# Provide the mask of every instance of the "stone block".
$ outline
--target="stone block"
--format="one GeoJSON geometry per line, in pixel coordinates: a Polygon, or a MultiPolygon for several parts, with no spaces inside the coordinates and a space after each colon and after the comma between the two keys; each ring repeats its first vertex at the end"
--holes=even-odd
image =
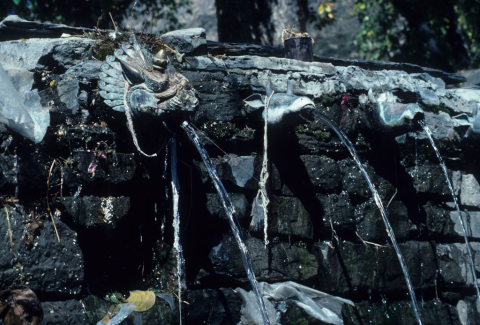
{"type": "MultiPolygon", "coordinates": [[[[270,196],[270,204],[268,208],[271,213],[268,216],[269,220],[268,227],[268,233],[278,234],[293,235],[311,239],[313,238],[313,227],[310,216],[299,199],[295,197],[274,196],[270,196]]],[[[263,232],[264,226],[264,222],[263,209],[259,206],[255,205],[255,200],[252,204],[254,207],[252,212],[253,216],[250,226],[250,231],[263,232]]]]}
{"type": "Polygon", "coordinates": [[[466,175],[462,175],[462,178],[460,194],[460,201],[462,205],[473,207],[480,207],[480,186],[475,176],[471,174],[466,175]]]}
{"type": "Polygon", "coordinates": [[[73,218],[73,222],[78,226],[83,226],[90,227],[96,225],[110,224],[114,227],[119,220],[127,214],[130,208],[130,198],[124,197],[102,197],[87,196],[83,197],[64,197],[59,199],[59,201],[64,207],[66,212],[73,218]]]}
{"type": "Polygon", "coordinates": [[[301,155],[300,157],[309,176],[310,180],[314,186],[320,187],[324,190],[331,190],[335,189],[339,187],[341,183],[341,177],[340,170],[337,165],[333,159],[325,156],[307,155],[301,155]]]}
{"type": "Polygon", "coordinates": [[[22,283],[35,292],[52,293],[70,295],[78,295],[83,288],[84,274],[84,260],[83,253],[78,242],[76,232],[69,228],[58,216],[54,214],[55,224],[60,238],[59,242],[50,218],[45,218],[43,225],[38,229],[39,233],[32,241],[31,248],[27,250],[27,245],[24,241],[25,233],[29,220],[26,208],[21,205],[17,204],[15,209],[10,206],[0,209],[0,229],[4,229],[0,257],[0,281],[3,287],[7,287],[13,284],[22,283]],[[12,232],[13,252],[11,247],[9,235],[9,227],[12,232]],[[8,224],[6,214],[6,208],[8,211],[10,226],[8,224]]]}
{"type": "MultiPolygon", "coordinates": [[[[453,243],[449,244],[436,244],[436,255],[438,262],[438,268],[440,277],[447,288],[456,288],[473,287],[473,278],[471,264],[467,251],[466,245],[461,243],[453,243]]],[[[472,242],[470,244],[475,262],[475,269],[477,273],[480,271],[480,243],[472,242]]]]}
{"type": "MultiPolygon", "coordinates": [[[[355,244],[351,242],[343,241],[339,246],[335,246],[330,242],[323,242],[315,243],[312,250],[318,261],[319,265],[318,278],[320,282],[319,290],[340,295],[350,295],[367,291],[387,292],[400,290],[407,291],[407,286],[397,256],[392,246],[376,246],[368,244],[355,244]]],[[[414,288],[419,286],[430,287],[434,286],[435,270],[435,263],[433,251],[430,245],[425,242],[409,241],[399,245],[404,257],[414,288]]]]}
{"type": "MultiPolygon", "coordinates": [[[[233,193],[229,193],[229,195],[236,212],[239,219],[242,219],[249,216],[250,210],[250,206],[244,194],[233,193]]],[[[206,193],[207,199],[206,206],[210,214],[218,218],[227,219],[227,215],[225,213],[224,208],[219,198],[217,193],[206,193]]]]}
{"type": "MultiPolygon", "coordinates": [[[[246,240],[246,245],[252,259],[254,272],[258,281],[269,281],[273,282],[286,281],[305,281],[314,277],[317,273],[318,264],[314,255],[310,254],[306,248],[291,246],[285,243],[280,243],[265,247],[264,243],[259,239],[253,237],[246,240]]],[[[208,257],[213,267],[214,276],[216,281],[231,281],[243,283],[247,283],[247,276],[242,261],[239,249],[233,237],[224,235],[220,243],[213,247],[208,257]]]]}

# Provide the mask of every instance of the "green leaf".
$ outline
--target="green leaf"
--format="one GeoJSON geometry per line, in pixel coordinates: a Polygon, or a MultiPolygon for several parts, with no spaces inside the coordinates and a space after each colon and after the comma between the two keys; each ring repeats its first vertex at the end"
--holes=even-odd
{"type": "Polygon", "coordinates": [[[15,5],[18,6],[19,6],[19,5],[21,1],[22,0],[12,0],[15,5]]]}

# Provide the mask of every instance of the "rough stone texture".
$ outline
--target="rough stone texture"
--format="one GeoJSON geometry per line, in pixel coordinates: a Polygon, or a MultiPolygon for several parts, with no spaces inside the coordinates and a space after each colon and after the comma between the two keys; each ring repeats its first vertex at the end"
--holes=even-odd
{"type": "Polygon", "coordinates": [[[61,325],[66,324],[71,325],[75,325],[88,324],[89,320],[84,310],[84,306],[80,301],[76,300],[67,300],[65,301],[48,301],[42,302],[42,306],[44,313],[43,323],[46,324],[61,325]]]}
{"type": "MultiPolygon", "coordinates": [[[[450,190],[445,180],[445,176],[442,169],[439,165],[427,164],[416,167],[407,169],[409,173],[412,178],[415,189],[420,193],[425,193],[441,195],[450,195],[450,190]]],[[[451,177],[451,173],[449,173],[449,177],[451,177]]]]}
{"type": "MultiPolygon", "coordinates": [[[[385,292],[400,290],[406,290],[406,283],[395,253],[391,246],[376,246],[369,244],[354,244],[344,240],[339,246],[335,246],[330,242],[315,243],[312,249],[319,263],[318,280],[323,291],[330,292],[337,292],[343,295],[376,291],[385,292]],[[362,273],[357,273],[357,269],[363,269],[362,273]]],[[[434,286],[435,270],[430,267],[434,265],[434,253],[431,246],[425,242],[418,242],[410,241],[399,245],[403,254],[414,286],[430,287],[434,286]]]]}
{"type": "MultiPolygon", "coordinates": [[[[318,264],[313,255],[309,253],[307,249],[299,247],[291,246],[285,243],[281,243],[265,249],[264,243],[260,240],[252,237],[246,240],[246,245],[251,255],[253,264],[253,268],[258,281],[263,281],[268,280],[274,282],[284,281],[288,279],[295,281],[304,281],[310,279],[316,275],[318,264]]],[[[223,236],[222,241],[213,248],[209,255],[215,274],[215,278],[221,281],[233,280],[245,283],[247,279],[238,248],[233,237],[229,236],[223,236]]]]}
{"type": "Polygon", "coordinates": [[[104,198],[89,196],[91,197],[64,197],[59,200],[63,205],[67,213],[72,217],[75,224],[88,227],[101,224],[110,224],[114,227],[119,220],[127,214],[130,207],[130,199],[122,197],[120,198],[116,198],[110,197],[104,198]]]}
{"type": "Polygon", "coordinates": [[[340,175],[340,170],[338,166],[333,159],[328,157],[318,156],[305,155],[300,157],[309,176],[314,186],[318,186],[325,190],[333,190],[339,187],[341,180],[340,175]]]}
{"type": "MultiPolygon", "coordinates": [[[[357,233],[363,240],[377,242],[375,243],[383,244],[390,241],[387,234],[385,225],[379,210],[375,204],[373,199],[371,199],[365,203],[358,206],[355,212],[356,220],[356,227],[357,233]]],[[[387,211],[390,223],[395,230],[395,234],[397,241],[402,242],[407,239],[411,228],[411,222],[408,217],[407,207],[401,202],[397,201],[392,201],[387,211]]]]}
{"type": "MultiPolygon", "coordinates": [[[[436,254],[438,261],[439,274],[444,283],[447,288],[469,287],[473,286],[473,278],[470,264],[468,258],[467,250],[465,244],[457,243],[451,244],[437,244],[436,249],[436,254]]],[[[475,268],[478,274],[480,270],[479,257],[480,259],[480,243],[475,242],[470,243],[474,257],[475,263],[475,268]]]]}
{"type": "MultiPolygon", "coordinates": [[[[464,211],[462,214],[463,219],[463,223],[466,230],[467,236],[476,239],[480,239],[480,212],[476,211],[470,211],[466,213],[464,211]]],[[[464,234],[457,211],[451,211],[450,216],[451,222],[454,223],[454,227],[453,231],[459,236],[463,236],[464,234]]]]}
{"type": "MultiPolygon", "coordinates": [[[[425,112],[425,122],[428,126],[434,136],[434,140],[450,140],[455,138],[455,133],[453,128],[454,124],[451,118],[447,113],[441,111],[436,114],[429,112],[425,112]]],[[[424,131],[415,135],[419,139],[428,139],[424,131]]]]}
{"type": "MultiPolygon", "coordinates": [[[[371,197],[371,192],[366,180],[362,174],[354,160],[350,158],[339,161],[337,164],[341,170],[342,178],[342,187],[350,194],[362,198],[365,200],[371,197]]],[[[389,200],[395,192],[395,189],[392,184],[373,172],[373,168],[365,163],[364,166],[370,178],[383,200],[389,200]]]]}
{"type": "MultiPolygon", "coordinates": [[[[230,198],[234,206],[237,213],[237,218],[242,219],[248,217],[250,212],[250,205],[246,199],[245,195],[236,193],[229,193],[230,198]]],[[[218,218],[227,219],[224,208],[217,194],[207,193],[207,199],[206,206],[210,214],[218,218]]]]}
{"type": "Polygon", "coordinates": [[[72,27],[62,24],[58,24],[34,22],[23,19],[16,15],[9,15],[0,24],[0,41],[28,38],[55,38],[59,37],[64,33],[72,35],[82,35],[86,32],[95,30],[87,28],[72,27]]]}
{"type": "MultiPolygon", "coordinates": [[[[385,299],[384,303],[377,303],[363,302],[355,304],[355,307],[350,306],[346,306],[343,312],[345,324],[351,325],[366,324],[372,323],[373,324],[414,324],[417,322],[410,304],[405,302],[387,302],[385,299]]],[[[424,324],[430,324],[447,325],[460,324],[459,315],[455,307],[437,300],[435,301],[429,301],[422,303],[421,310],[422,318],[424,324]]]]}
{"type": "MultiPolygon", "coordinates": [[[[426,214],[426,226],[428,233],[432,236],[451,235],[456,232],[458,235],[458,227],[456,231],[455,229],[458,217],[458,214],[450,211],[447,211],[438,206],[434,206],[429,202],[428,204],[422,207],[426,214]]],[[[463,237],[463,232],[461,234],[463,237]]]]}
{"type": "MultiPolygon", "coordinates": [[[[133,154],[124,154],[118,153],[114,155],[110,154],[104,156],[99,156],[97,152],[91,151],[78,151],[73,153],[73,164],[72,171],[76,174],[77,178],[81,179],[85,182],[92,182],[98,180],[102,180],[108,183],[118,184],[122,182],[131,181],[136,169],[136,162],[133,154]],[[96,165],[94,172],[91,172],[92,168],[92,164],[96,165]]],[[[68,173],[70,168],[63,168],[68,173]]]]}
{"type": "Polygon", "coordinates": [[[336,231],[355,231],[356,221],[354,214],[354,208],[350,200],[347,192],[343,191],[339,194],[327,194],[329,195],[316,194],[317,199],[319,199],[322,205],[324,211],[323,220],[323,228],[327,233],[331,232],[331,227],[336,231]]]}
{"type": "Polygon", "coordinates": [[[471,207],[475,207],[480,208],[480,186],[475,176],[471,174],[467,175],[463,175],[462,180],[460,194],[460,204],[471,207]]]}
{"type": "Polygon", "coordinates": [[[174,48],[181,53],[190,53],[196,50],[201,47],[206,47],[206,31],[202,28],[191,28],[187,29],[172,31],[162,35],[161,38],[170,46],[174,48]]]}
{"type": "Polygon", "coordinates": [[[70,78],[78,80],[79,82],[87,85],[92,82],[96,82],[98,79],[98,75],[100,71],[100,67],[103,63],[97,60],[87,60],[83,62],[73,66],[66,71],[63,77],[65,80],[70,78]]]}
{"type": "Polygon", "coordinates": [[[197,322],[198,323],[208,322],[208,324],[224,324],[228,323],[237,324],[240,320],[240,313],[241,303],[239,298],[234,290],[227,288],[214,289],[193,290],[188,292],[187,300],[189,301],[186,318],[189,323],[197,322]]]}
{"type": "Polygon", "coordinates": [[[473,324],[477,321],[480,314],[480,308],[477,297],[466,297],[462,300],[459,300],[456,307],[461,325],[473,324]]]}
{"type": "MultiPolygon", "coordinates": [[[[220,179],[224,182],[226,181],[241,188],[254,189],[258,189],[258,182],[255,180],[259,178],[262,160],[252,156],[237,156],[233,155],[228,158],[213,158],[212,160],[220,179]]],[[[195,164],[202,174],[202,180],[209,183],[211,182],[209,178],[208,173],[202,162],[199,162],[195,164]]]]}
{"type": "MultiPolygon", "coordinates": [[[[293,197],[271,196],[269,205],[271,213],[268,216],[269,220],[268,227],[268,231],[275,234],[293,235],[311,239],[313,238],[313,226],[308,212],[298,198],[293,197]]],[[[252,218],[252,221],[250,225],[250,231],[263,232],[264,226],[263,210],[262,213],[261,218],[252,218]]]]}
{"type": "Polygon", "coordinates": [[[65,70],[86,59],[89,57],[88,50],[96,41],[90,39],[73,37],[64,39],[30,39],[23,41],[14,41],[0,42],[0,61],[8,63],[24,69],[31,70],[38,69],[51,71],[55,66],[59,70],[65,70]]]}
{"type": "Polygon", "coordinates": [[[29,217],[24,206],[17,205],[16,210],[10,206],[0,209],[0,229],[3,229],[3,243],[0,255],[1,283],[6,284],[21,283],[21,281],[35,291],[50,293],[62,293],[66,295],[78,295],[83,287],[84,275],[84,257],[77,240],[76,232],[71,229],[58,217],[54,216],[56,226],[61,241],[58,243],[53,224],[50,218],[46,219],[32,243],[32,247],[29,251],[23,237],[29,223],[29,217]],[[8,212],[14,247],[10,249],[9,228],[5,208],[8,212]],[[17,258],[13,257],[15,252],[17,258]]]}

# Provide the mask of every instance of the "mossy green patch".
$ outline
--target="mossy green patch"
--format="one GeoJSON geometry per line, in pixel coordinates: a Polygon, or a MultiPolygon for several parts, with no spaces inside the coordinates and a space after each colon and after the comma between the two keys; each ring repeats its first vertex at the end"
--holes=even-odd
{"type": "Polygon", "coordinates": [[[419,105],[424,111],[431,112],[437,114],[441,111],[446,113],[450,115],[451,116],[455,115],[455,112],[449,108],[447,107],[442,103],[438,104],[440,105],[419,105]]]}
{"type": "Polygon", "coordinates": [[[312,136],[318,141],[320,141],[324,142],[329,140],[331,136],[331,132],[327,131],[317,130],[312,130],[302,125],[298,125],[300,126],[297,126],[296,131],[298,134],[303,134],[307,135],[312,136]]]}
{"type": "Polygon", "coordinates": [[[205,132],[209,136],[215,139],[230,137],[236,133],[240,132],[235,123],[230,122],[218,121],[209,121],[202,125],[201,130],[205,132]]]}

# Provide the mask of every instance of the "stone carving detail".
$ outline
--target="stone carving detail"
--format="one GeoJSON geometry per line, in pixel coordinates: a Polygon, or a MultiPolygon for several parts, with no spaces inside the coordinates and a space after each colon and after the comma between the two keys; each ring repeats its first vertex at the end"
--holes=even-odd
{"type": "Polygon", "coordinates": [[[128,43],[123,43],[121,49],[116,49],[113,56],[107,56],[106,61],[101,67],[99,84],[100,94],[104,99],[106,104],[115,110],[124,112],[126,103],[135,114],[141,112],[158,116],[167,111],[179,110],[186,111],[193,111],[198,104],[195,90],[184,76],[174,70],[173,66],[170,65],[164,49],[153,55],[140,44],[132,34],[128,43]]]}

